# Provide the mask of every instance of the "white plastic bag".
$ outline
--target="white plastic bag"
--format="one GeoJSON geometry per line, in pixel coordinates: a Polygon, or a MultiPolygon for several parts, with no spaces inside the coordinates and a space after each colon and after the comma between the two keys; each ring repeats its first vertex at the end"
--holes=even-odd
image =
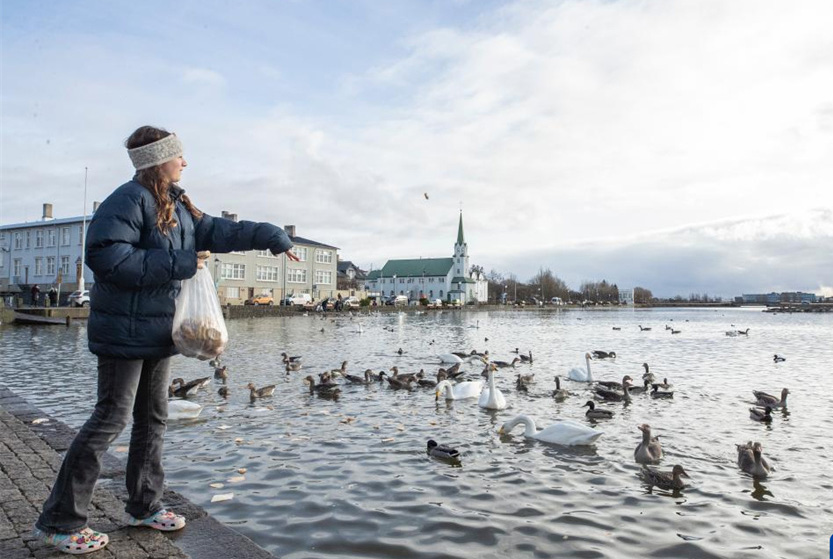
{"type": "Polygon", "coordinates": [[[228,341],[228,334],[214,284],[207,267],[199,268],[194,276],[181,282],[181,291],[176,300],[176,310],[174,315],[172,336],[175,346],[180,353],[188,357],[194,357],[201,360],[207,360],[215,358],[223,352],[228,341]]]}

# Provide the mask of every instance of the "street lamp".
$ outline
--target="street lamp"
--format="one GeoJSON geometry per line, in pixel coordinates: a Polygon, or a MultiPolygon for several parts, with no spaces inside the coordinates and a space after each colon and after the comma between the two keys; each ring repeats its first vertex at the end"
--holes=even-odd
{"type": "Polygon", "coordinates": [[[503,303],[506,304],[507,292],[507,285],[504,285],[503,288],[504,289],[503,296],[503,303]]]}

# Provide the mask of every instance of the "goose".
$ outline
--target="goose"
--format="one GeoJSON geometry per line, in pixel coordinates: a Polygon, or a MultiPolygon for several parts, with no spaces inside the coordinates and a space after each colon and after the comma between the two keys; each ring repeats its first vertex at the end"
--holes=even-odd
{"type": "Polygon", "coordinates": [[[592,382],[593,380],[590,366],[591,356],[589,352],[585,354],[586,367],[586,371],[579,368],[575,368],[571,369],[568,373],[568,378],[575,381],[584,382],[592,382]]]}
{"type": "Polygon", "coordinates": [[[506,368],[510,367],[514,368],[517,362],[522,360],[516,356],[511,362],[499,361],[492,361],[491,363],[495,366],[499,368],[506,368]]]}
{"type": "Polygon", "coordinates": [[[197,389],[205,389],[209,385],[211,381],[210,377],[202,377],[204,378],[195,379],[195,381],[191,381],[197,383],[197,389]]]}
{"type": "Polygon", "coordinates": [[[223,380],[224,383],[228,378],[227,366],[223,366],[215,368],[214,373],[214,378],[223,380]]]}
{"type": "Polygon", "coordinates": [[[402,389],[407,390],[412,390],[411,383],[414,382],[413,377],[403,378],[390,377],[386,377],[386,381],[387,380],[391,389],[398,390],[402,389]]]}
{"type": "Polygon", "coordinates": [[[681,333],[681,330],[676,330],[672,328],[671,330],[671,334],[673,335],[681,333]]]}
{"type": "Polygon", "coordinates": [[[613,329],[611,330],[617,331],[621,331],[621,327],[617,327],[615,326],[611,328],[613,329]]]}
{"type": "Polygon", "coordinates": [[[364,375],[368,378],[374,381],[379,381],[379,382],[383,381],[384,377],[388,375],[383,371],[378,372],[380,373],[375,373],[370,369],[366,369],[364,375]]]}
{"type": "Polygon", "coordinates": [[[560,383],[560,377],[556,376],[555,379],[556,384],[556,388],[553,392],[553,396],[555,400],[560,402],[564,400],[568,397],[570,393],[566,389],[562,389],[560,383]]]}
{"type": "Polygon", "coordinates": [[[519,354],[519,348],[516,347],[514,350],[510,351],[512,353],[519,354]]]}
{"type": "Polygon", "coordinates": [[[446,374],[453,376],[457,375],[461,368],[462,362],[461,363],[457,363],[450,367],[446,369],[446,374]]]}
{"type": "Polygon", "coordinates": [[[288,356],[287,352],[282,352],[281,354],[284,363],[291,362],[298,362],[302,360],[302,356],[288,356]]]}
{"type": "Polygon", "coordinates": [[[641,326],[643,325],[639,325],[640,331],[651,331],[651,327],[646,327],[648,328],[641,326]]]}
{"type": "Polygon", "coordinates": [[[630,391],[630,377],[626,376],[623,380],[622,391],[621,393],[617,391],[608,389],[601,387],[596,387],[595,392],[596,392],[596,396],[606,401],[613,401],[617,402],[622,401],[629,403],[631,402],[630,391]]]}
{"type": "Polygon", "coordinates": [[[725,335],[729,337],[734,337],[738,336],[738,332],[737,330],[733,330],[731,331],[727,331],[726,330],[725,335]]]}
{"type": "Polygon", "coordinates": [[[665,489],[679,490],[685,487],[685,483],[681,479],[681,477],[689,478],[689,476],[685,471],[681,465],[675,465],[671,471],[661,471],[654,469],[645,467],[642,471],[644,479],[652,485],[665,489]]]}
{"type": "Polygon", "coordinates": [[[516,425],[523,423],[525,427],[524,436],[544,442],[568,446],[593,444],[603,433],[603,432],[569,420],[560,421],[546,427],[539,431],[534,420],[526,415],[520,415],[502,424],[499,434],[508,434],[516,425]]]}
{"type": "Polygon", "coordinates": [[[429,379],[419,378],[417,380],[418,385],[424,387],[431,388],[435,388],[437,384],[438,381],[433,380],[429,379]]]}
{"type": "Polygon", "coordinates": [[[773,360],[776,363],[782,362],[786,361],[786,358],[783,357],[778,355],[779,354],[775,354],[773,360]]]}
{"type": "Polygon", "coordinates": [[[298,371],[300,370],[302,365],[300,361],[296,362],[286,362],[285,364],[285,368],[286,374],[290,374],[290,372],[294,371],[298,371]]]}
{"type": "Polygon", "coordinates": [[[347,366],[348,362],[347,361],[343,361],[340,368],[338,369],[331,369],[330,372],[333,375],[337,375],[344,376],[346,373],[347,366]]]}
{"type": "Polygon", "coordinates": [[[665,329],[666,331],[674,329],[672,327],[666,324],[665,327],[665,329]]]}
{"type": "Polygon", "coordinates": [[[611,390],[623,390],[623,387],[626,381],[632,381],[633,379],[629,375],[625,375],[622,380],[622,382],[610,381],[598,381],[597,384],[599,386],[611,390]]]}
{"type": "Polygon", "coordinates": [[[746,328],[745,330],[737,330],[737,334],[740,335],[744,335],[748,336],[748,331],[749,333],[750,328],[746,328]]]}
{"type": "Polygon", "coordinates": [[[668,389],[672,388],[673,385],[672,385],[667,382],[667,378],[664,378],[662,383],[652,383],[652,387],[657,387],[663,389],[668,389]]]}
{"type": "Polygon", "coordinates": [[[370,384],[374,380],[371,380],[370,370],[366,370],[363,378],[359,376],[349,374],[345,374],[344,378],[351,383],[356,384],[370,384]]]}
{"type": "Polygon", "coordinates": [[[268,385],[261,388],[256,388],[253,383],[249,383],[245,386],[250,390],[250,396],[251,402],[259,398],[263,398],[268,397],[272,395],[276,387],[275,385],[268,385]]]}
{"type": "Polygon", "coordinates": [[[782,388],[781,399],[767,393],[760,391],[753,391],[753,394],[757,400],[756,405],[764,407],[764,406],[768,406],[773,409],[777,409],[782,407],[786,407],[787,403],[787,397],[790,391],[786,388],[782,388]]]}
{"type": "Polygon", "coordinates": [[[192,419],[198,417],[204,406],[184,400],[168,400],[168,409],[167,420],[173,420],[192,419]]]}
{"type": "Polygon", "coordinates": [[[651,383],[649,379],[643,379],[643,385],[639,386],[640,385],[630,386],[629,384],[629,394],[640,394],[649,392],[649,387],[651,383]]]}
{"type": "Polygon", "coordinates": [[[528,392],[528,384],[524,382],[523,381],[520,374],[519,374],[517,375],[516,376],[516,380],[515,385],[517,390],[523,392],[528,392]]]}
{"type": "Polygon", "coordinates": [[[191,381],[187,383],[181,378],[174,378],[169,388],[169,396],[173,396],[181,398],[186,398],[195,394],[202,384],[202,379],[191,381]],[[176,384],[178,387],[174,388],[176,384]]]}
{"type": "Polygon", "coordinates": [[[507,406],[506,398],[504,396],[496,386],[494,376],[495,368],[490,368],[488,375],[488,385],[480,394],[478,405],[483,408],[497,410],[505,409],[507,406]]]}
{"type": "Polygon", "coordinates": [[[393,374],[393,378],[402,382],[415,382],[418,376],[414,373],[410,373],[400,374],[397,366],[394,366],[390,369],[393,374]]]}
{"type": "Polygon", "coordinates": [[[446,400],[453,400],[474,398],[479,396],[483,388],[483,381],[473,381],[463,382],[453,385],[447,379],[437,384],[435,395],[435,399],[439,400],[440,395],[444,394],[446,400]]]}
{"type": "Polygon", "coordinates": [[[616,357],[616,353],[612,351],[608,352],[600,350],[595,350],[592,352],[594,358],[599,359],[606,359],[610,358],[613,359],[616,357]]]}
{"type": "Polygon", "coordinates": [[[524,384],[531,384],[535,382],[534,376],[535,377],[534,373],[531,374],[525,375],[519,374],[517,375],[518,379],[518,382],[524,384]]]}
{"type": "Polygon", "coordinates": [[[750,408],[750,419],[761,422],[772,422],[772,414],[771,416],[772,409],[769,405],[764,408],[760,408],[756,407],[750,408]]]}
{"type": "Polygon", "coordinates": [[[655,464],[659,462],[663,456],[662,447],[658,437],[651,437],[651,427],[647,424],[642,424],[637,427],[642,433],[642,440],[637,446],[634,452],[634,458],[637,463],[644,464],[655,464]]]}
{"type": "Polygon", "coordinates": [[[660,385],[654,383],[651,393],[651,397],[657,399],[669,399],[673,398],[674,392],[672,391],[660,391],[659,389],[660,385]]]}
{"type": "Polygon", "coordinates": [[[600,419],[608,419],[613,418],[614,412],[610,410],[604,409],[596,409],[595,404],[592,400],[588,400],[584,406],[589,408],[585,414],[585,416],[589,418],[600,419]]]}
{"type": "Polygon", "coordinates": [[[762,455],[762,445],[758,442],[749,442],[744,445],[736,445],[738,452],[738,466],[745,472],[756,477],[765,478],[773,469],[762,455]]]}
{"type": "Polygon", "coordinates": [[[334,383],[322,383],[316,384],[313,377],[310,375],[304,378],[304,382],[309,385],[309,390],[310,394],[317,393],[320,395],[326,395],[333,396],[338,395],[341,391],[338,385],[334,383]]]}
{"type": "Polygon", "coordinates": [[[428,440],[427,445],[427,451],[430,456],[437,458],[448,460],[453,460],[458,459],[460,454],[458,450],[446,445],[442,445],[433,440],[428,440]]]}
{"type": "Polygon", "coordinates": [[[528,363],[532,364],[533,362],[533,358],[531,350],[530,350],[527,355],[519,355],[520,359],[522,363],[528,363]]]}

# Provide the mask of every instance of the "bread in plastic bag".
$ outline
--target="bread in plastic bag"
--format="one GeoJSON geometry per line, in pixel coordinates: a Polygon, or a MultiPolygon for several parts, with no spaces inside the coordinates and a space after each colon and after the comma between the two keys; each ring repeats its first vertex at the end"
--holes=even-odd
{"type": "Polygon", "coordinates": [[[214,359],[223,352],[228,341],[228,335],[214,283],[207,267],[198,268],[194,277],[181,281],[181,290],[176,300],[176,307],[173,323],[172,337],[175,346],[182,355],[203,360],[214,359]]]}

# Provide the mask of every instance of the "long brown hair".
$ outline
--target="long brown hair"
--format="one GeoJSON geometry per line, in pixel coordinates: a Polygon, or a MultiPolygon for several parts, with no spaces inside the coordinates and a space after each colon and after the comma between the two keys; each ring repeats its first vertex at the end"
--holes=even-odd
{"type": "MultiPolygon", "coordinates": [[[[161,171],[161,166],[154,166],[137,172],[137,181],[150,191],[154,197],[157,207],[156,225],[162,233],[166,233],[177,225],[174,216],[175,204],[169,193],[170,182],[165,179],[161,171]]],[[[171,133],[163,129],[150,126],[142,126],[133,132],[125,142],[126,148],[131,149],[143,146],[157,141],[170,135],[171,133]]],[[[180,199],[193,217],[198,219],[202,217],[202,212],[194,206],[186,194],[181,194],[180,199]]]]}

